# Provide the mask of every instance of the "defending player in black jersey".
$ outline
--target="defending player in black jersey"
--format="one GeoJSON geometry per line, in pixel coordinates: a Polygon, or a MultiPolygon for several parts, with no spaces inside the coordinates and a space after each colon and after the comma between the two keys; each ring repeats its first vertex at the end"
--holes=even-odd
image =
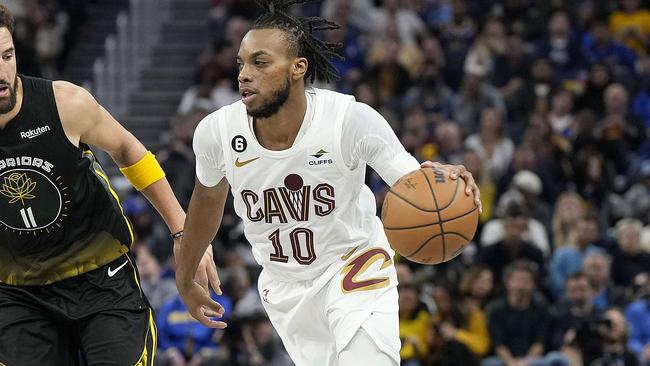
{"type": "MultiPolygon", "coordinates": [[[[89,147],[94,146],[109,153],[132,184],[146,196],[161,215],[176,239],[181,236],[184,213],[174,196],[155,157],[131,134],[127,131],[83,89],[67,82],[46,80],[17,75],[15,50],[12,37],[13,18],[6,8],[0,4],[0,365],[72,365],[80,352],[89,365],[153,365],[156,342],[156,330],[150,307],[140,288],[137,271],[129,251],[133,238],[133,231],[107,178],[89,147]]],[[[210,252],[205,253],[200,280],[207,289],[207,278],[218,282],[210,252]]]]}

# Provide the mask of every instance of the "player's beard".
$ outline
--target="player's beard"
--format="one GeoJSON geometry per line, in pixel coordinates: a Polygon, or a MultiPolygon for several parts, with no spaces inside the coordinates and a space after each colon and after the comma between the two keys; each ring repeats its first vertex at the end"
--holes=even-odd
{"type": "Polygon", "coordinates": [[[0,81],[0,86],[6,86],[9,90],[9,97],[0,99],[0,114],[4,114],[8,113],[13,110],[17,102],[17,98],[16,94],[18,78],[16,76],[12,85],[5,81],[0,81]]]}
{"type": "Polygon", "coordinates": [[[253,109],[247,109],[247,114],[254,118],[268,118],[272,116],[277,113],[282,106],[286,103],[290,94],[290,88],[291,88],[289,75],[287,76],[284,83],[277,89],[271,93],[271,96],[268,101],[265,101],[260,107],[253,109]]]}

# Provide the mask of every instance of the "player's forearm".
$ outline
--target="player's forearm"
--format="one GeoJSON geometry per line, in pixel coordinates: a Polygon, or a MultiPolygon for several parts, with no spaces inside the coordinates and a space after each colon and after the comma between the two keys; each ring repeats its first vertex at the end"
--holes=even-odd
{"type": "Polygon", "coordinates": [[[134,175],[139,178],[137,180],[146,184],[141,187],[137,187],[145,196],[161,216],[167,225],[171,233],[175,233],[183,229],[185,214],[175,196],[158,163],[152,155],[150,155],[143,144],[130,134],[126,134],[123,142],[120,147],[111,153],[112,159],[121,167],[133,170],[128,173],[123,170],[123,173],[135,184],[132,179],[134,175]],[[152,164],[139,166],[147,155],[152,164]],[[150,174],[154,177],[147,182],[147,178],[141,178],[150,174]],[[136,166],[136,171],[132,168],[136,166]]]}
{"type": "Polygon", "coordinates": [[[175,233],[183,229],[185,214],[173,192],[166,178],[162,178],[141,191],[141,192],[151,203],[164,220],[169,229],[170,233],[175,233]]]}
{"type": "Polygon", "coordinates": [[[207,187],[203,186],[197,181],[190,201],[187,215],[185,220],[184,229],[185,233],[180,246],[175,252],[176,256],[177,271],[176,275],[177,279],[177,283],[188,283],[193,281],[195,274],[203,254],[214,238],[216,234],[222,218],[225,201],[228,190],[228,184],[224,178],[216,187],[207,187]]]}

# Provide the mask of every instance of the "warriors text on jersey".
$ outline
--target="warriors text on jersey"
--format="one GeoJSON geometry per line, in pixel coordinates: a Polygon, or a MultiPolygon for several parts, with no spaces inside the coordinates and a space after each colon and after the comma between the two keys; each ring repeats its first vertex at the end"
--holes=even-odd
{"type": "Polygon", "coordinates": [[[253,247],[254,258],[269,272],[288,280],[308,280],[319,276],[328,266],[355,247],[380,244],[367,243],[381,228],[381,224],[375,213],[375,199],[369,188],[364,185],[366,163],[375,169],[385,181],[391,184],[406,173],[419,168],[417,161],[405,151],[387,122],[375,111],[366,105],[355,102],[353,97],[329,91],[311,88],[306,91],[308,107],[299,133],[292,147],[281,151],[272,151],[264,148],[257,141],[252,128],[252,121],[241,101],[225,107],[206,117],[197,128],[194,141],[194,149],[197,156],[197,176],[204,186],[215,186],[224,176],[230,184],[236,212],[244,221],[245,235],[253,247]]]}
{"type": "Polygon", "coordinates": [[[119,202],[99,164],[88,147],[82,145],[80,149],[70,143],[63,130],[56,105],[51,81],[21,76],[23,89],[23,103],[19,112],[0,132],[0,282],[12,285],[43,285],[90,271],[108,263],[128,251],[133,239],[130,224],[123,214],[119,202]]]}

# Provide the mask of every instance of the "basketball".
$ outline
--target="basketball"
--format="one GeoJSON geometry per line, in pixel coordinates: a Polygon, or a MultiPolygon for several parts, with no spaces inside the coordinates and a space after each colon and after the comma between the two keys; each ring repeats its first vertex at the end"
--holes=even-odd
{"type": "Polygon", "coordinates": [[[394,250],[411,261],[424,264],[436,264],[448,261],[460,254],[472,239],[477,229],[479,214],[472,195],[465,195],[466,184],[462,178],[451,180],[447,171],[428,168],[424,168],[412,172],[402,177],[391,187],[384,200],[381,217],[388,240],[394,250]]]}

